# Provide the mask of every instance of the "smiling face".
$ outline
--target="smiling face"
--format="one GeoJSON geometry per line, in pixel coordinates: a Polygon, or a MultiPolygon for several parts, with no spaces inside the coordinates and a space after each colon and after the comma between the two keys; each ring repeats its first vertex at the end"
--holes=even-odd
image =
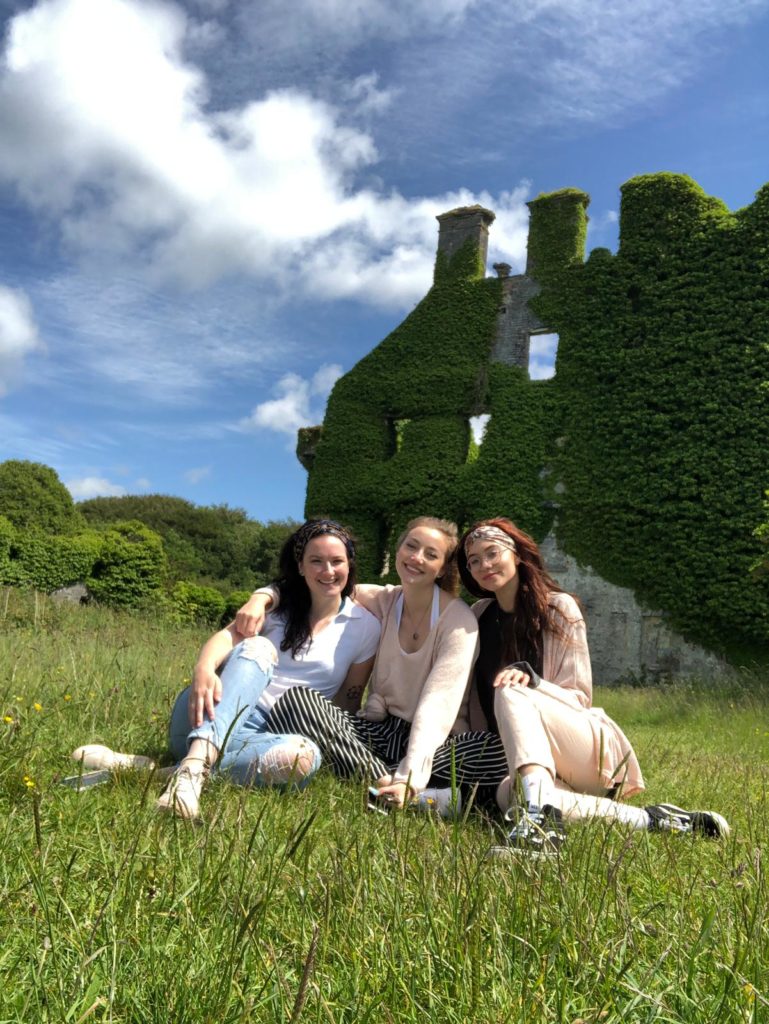
{"type": "Polygon", "coordinates": [[[518,568],[519,558],[514,551],[493,540],[479,539],[470,545],[466,554],[467,567],[475,582],[484,590],[498,595],[502,592],[516,593],[518,584],[518,568]]]}
{"type": "Polygon", "coordinates": [[[407,533],[396,553],[395,567],[403,587],[432,586],[443,570],[449,550],[449,540],[441,531],[424,526],[415,526],[407,533]]]}
{"type": "Polygon", "coordinates": [[[345,545],[341,539],[332,535],[321,535],[310,540],[307,544],[298,567],[305,580],[313,598],[325,599],[331,597],[341,597],[349,576],[349,563],[345,545]]]}

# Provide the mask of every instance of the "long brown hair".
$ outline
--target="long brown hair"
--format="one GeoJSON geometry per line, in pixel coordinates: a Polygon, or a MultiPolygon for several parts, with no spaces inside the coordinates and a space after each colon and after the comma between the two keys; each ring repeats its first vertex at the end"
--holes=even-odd
{"type": "Polygon", "coordinates": [[[458,552],[458,568],[464,586],[473,595],[479,597],[496,597],[493,593],[480,587],[469,571],[465,549],[466,540],[473,531],[482,526],[493,526],[503,531],[515,544],[515,554],[518,560],[517,570],[519,582],[514,613],[506,622],[503,628],[504,664],[525,660],[541,675],[543,668],[543,635],[546,630],[557,636],[565,636],[565,631],[559,620],[563,618],[562,614],[550,604],[550,594],[566,592],[546,570],[538,545],[531,537],[506,518],[498,517],[477,522],[467,530],[461,539],[458,552]]]}
{"type": "Polygon", "coordinates": [[[396,542],[396,551],[400,548],[411,530],[420,526],[440,532],[445,538],[447,543],[445,560],[440,577],[436,581],[438,587],[453,596],[458,594],[459,582],[456,556],[459,542],[457,525],[453,522],[430,516],[421,516],[410,520],[396,542]]]}

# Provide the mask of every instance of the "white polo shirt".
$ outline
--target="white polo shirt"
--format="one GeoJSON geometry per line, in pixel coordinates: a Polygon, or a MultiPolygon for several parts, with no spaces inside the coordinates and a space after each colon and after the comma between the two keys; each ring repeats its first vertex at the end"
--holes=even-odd
{"type": "Polygon", "coordinates": [[[261,634],[272,642],[278,653],[278,662],[271,682],[257,704],[268,712],[282,693],[295,686],[306,686],[314,689],[330,700],[336,695],[352,665],[364,662],[375,655],[378,647],[381,628],[377,618],[347,597],[333,620],[294,658],[290,652],[279,649],[286,625],[280,611],[268,614],[261,634]]]}

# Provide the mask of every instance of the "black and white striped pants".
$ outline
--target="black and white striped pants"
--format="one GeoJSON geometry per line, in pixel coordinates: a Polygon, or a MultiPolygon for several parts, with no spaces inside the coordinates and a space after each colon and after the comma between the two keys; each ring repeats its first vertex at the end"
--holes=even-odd
{"type": "MultiPolygon", "coordinates": [[[[272,731],[303,735],[317,744],[324,760],[338,777],[380,779],[394,772],[407,752],[411,723],[390,714],[380,723],[359,718],[337,707],[315,690],[298,685],[282,694],[271,711],[269,723],[272,731]]],[[[454,782],[465,791],[477,788],[477,803],[492,803],[497,787],[508,774],[507,762],[501,741],[497,735],[486,732],[468,732],[447,738],[435,751],[430,785],[448,787],[454,782]]]]}

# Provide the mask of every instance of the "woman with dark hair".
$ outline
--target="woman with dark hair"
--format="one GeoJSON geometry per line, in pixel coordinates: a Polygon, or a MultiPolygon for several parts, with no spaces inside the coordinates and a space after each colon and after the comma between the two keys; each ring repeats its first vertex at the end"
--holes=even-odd
{"type": "Polygon", "coordinates": [[[487,742],[492,756],[501,742],[509,775],[499,785],[497,800],[513,820],[506,847],[539,851],[557,848],[565,837],[563,818],[605,817],[620,820],[633,827],[721,836],[729,833],[727,821],[714,812],[688,812],[669,804],[641,808],[624,805],[617,800],[641,792],[645,787],[636,755],[621,728],[600,709],[592,707],[592,677],[583,616],[576,601],[549,576],[535,541],[506,518],[495,518],[475,524],[462,537],[458,558],[459,572],[465,587],[480,600],[472,608],[478,620],[480,649],[476,665],[470,713],[472,727],[490,730],[496,743],[487,742]]]}
{"type": "MultiPolygon", "coordinates": [[[[259,635],[245,638],[233,624],[213,635],[202,648],[194,670],[192,684],[178,697],[172,713],[169,734],[171,752],[181,760],[156,807],[184,818],[198,817],[200,792],[213,765],[241,785],[303,785],[321,764],[318,749],[303,736],[274,732],[269,715],[278,697],[294,688],[311,690],[357,707],[373,664],[381,630],[377,619],[350,598],[355,587],[355,547],[348,530],[331,520],[311,520],[302,525],[284,544],[279,559],[280,575],[274,585],[280,596],[280,609],[267,617],[259,635]]],[[[136,764],[136,759],[97,745],[77,749],[72,755],[86,767],[116,767],[136,764]]]]}
{"type": "MultiPolygon", "coordinates": [[[[317,692],[293,690],[283,694],[271,712],[274,726],[304,735],[317,744],[332,770],[341,777],[366,777],[377,784],[379,798],[399,807],[424,791],[432,775],[450,784],[453,740],[448,733],[465,729],[462,709],[477,644],[477,624],[469,608],[455,596],[458,586],[456,559],[458,532],[455,524],[431,517],[420,517],[409,522],[396,545],[395,568],[402,583],[395,586],[360,585],[356,588],[355,597],[382,621],[382,638],[371,678],[366,706],[355,716],[333,706],[317,692]]],[[[258,627],[264,608],[276,597],[270,590],[258,591],[239,612],[235,620],[244,634],[258,627]]]]}

